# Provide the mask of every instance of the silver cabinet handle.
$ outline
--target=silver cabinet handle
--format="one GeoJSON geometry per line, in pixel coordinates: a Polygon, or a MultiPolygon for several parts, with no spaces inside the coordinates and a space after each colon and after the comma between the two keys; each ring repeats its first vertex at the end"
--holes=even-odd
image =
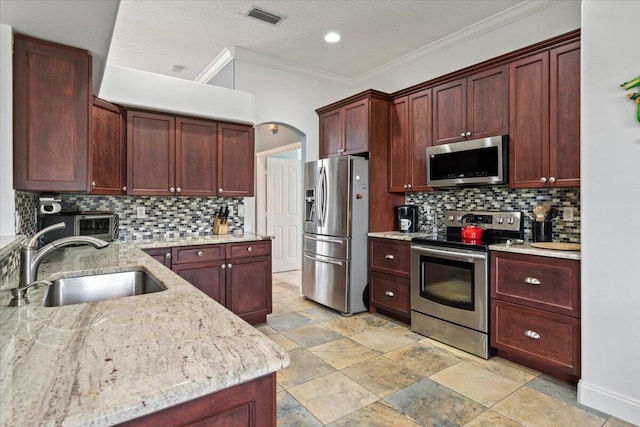
{"type": "Polygon", "coordinates": [[[406,189],[408,188],[407,184],[404,184],[403,188],[406,189]]]}
{"type": "Polygon", "coordinates": [[[219,193],[223,193],[223,188],[219,188],[218,191],[219,193]]]}
{"type": "Polygon", "coordinates": [[[202,257],[203,256],[203,252],[202,251],[198,251],[197,254],[198,257],[202,257]]]}
{"type": "Polygon", "coordinates": [[[127,190],[127,186],[123,186],[122,188],[123,189],[121,190],[126,192],[127,190]]]}
{"type": "Polygon", "coordinates": [[[412,188],[412,185],[411,184],[407,184],[407,188],[410,189],[412,188]]]}
{"type": "Polygon", "coordinates": [[[176,192],[175,191],[175,188],[174,187],[170,187],[169,191],[172,193],[176,192]]]}
{"type": "Polygon", "coordinates": [[[460,135],[460,137],[465,137],[465,133],[463,131],[460,135]]]}
{"type": "Polygon", "coordinates": [[[252,250],[252,247],[248,247],[247,250],[248,252],[252,252],[253,248],[252,250]]]}
{"type": "Polygon", "coordinates": [[[554,183],[556,182],[556,178],[554,177],[550,177],[549,179],[549,183],[553,184],[554,183]]]}
{"type": "Polygon", "coordinates": [[[539,279],[532,277],[527,277],[524,279],[524,283],[532,285],[540,285],[541,283],[539,279]]]}
{"type": "Polygon", "coordinates": [[[170,259],[172,255],[170,254],[172,253],[166,253],[165,256],[165,258],[170,259]]]}
{"type": "Polygon", "coordinates": [[[227,268],[230,269],[232,268],[232,264],[230,262],[228,265],[227,263],[227,268]]]}
{"type": "Polygon", "coordinates": [[[524,334],[526,337],[538,340],[542,338],[541,337],[537,332],[530,330],[526,330],[525,329],[524,334]]]}
{"type": "Polygon", "coordinates": [[[395,258],[393,254],[387,254],[386,253],[385,258],[390,260],[394,260],[394,258],[395,258]]]}
{"type": "Polygon", "coordinates": [[[226,265],[224,264],[222,264],[220,268],[224,270],[225,268],[226,270],[226,265]]]}
{"type": "Polygon", "coordinates": [[[180,193],[182,191],[181,187],[177,187],[176,190],[176,192],[180,193]]]}
{"type": "Polygon", "coordinates": [[[467,131],[465,135],[467,137],[469,137],[473,134],[469,131],[467,131]]]}
{"type": "Polygon", "coordinates": [[[385,291],[385,295],[390,297],[394,297],[394,293],[391,291],[385,291]]]}
{"type": "Polygon", "coordinates": [[[96,182],[94,181],[91,182],[91,187],[94,188],[95,188],[96,184],[96,182]]]}
{"type": "Polygon", "coordinates": [[[545,183],[547,182],[547,178],[545,177],[541,177],[540,180],[541,183],[545,183]]]}

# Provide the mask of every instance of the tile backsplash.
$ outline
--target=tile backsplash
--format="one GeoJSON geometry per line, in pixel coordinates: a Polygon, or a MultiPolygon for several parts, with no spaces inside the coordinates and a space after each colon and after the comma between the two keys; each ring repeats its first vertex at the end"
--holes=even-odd
{"type": "MultiPolygon", "coordinates": [[[[553,224],[553,240],[564,242],[580,242],[580,188],[526,189],[511,189],[507,187],[493,186],[486,187],[458,188],[429,192],[407,193],[405,198],[407,204],[418,205],[421,213],[420,230],[429,230],[433,224],[427,218],[427,206],[433,216],[434,210],[438,227],[441,228],[445,210],[454,210],[519,211],[532,213],[534,207],[546,201],[550,201],[552,205],[560,210],[560,214],[553,224]],[[566,221],[562,219],[562,211],[563,207],[574,207],[574,221],[566,221]]],[[[531,241],[531,221],[525,217],[525,238],[531,241]]]]}
{"type": "MultiPolygon", "coordinates": [[[[229,233],[244,229],[244,218],[237,215],[238,207],[243,202],[243,198],[205,197],[115,196],[96,196],[80,194],[60,194],[62,211],[112,211],[119,215],[119,241],[143,240],[162,237],[175,237],[209,235],[212,231],[214,215],[221,206],[233,207],[233,215],[228,216],[229,233]],[[139,207],[144,207],[146,217],[138,218],[137,212],[139,207]]],[[[39,208],[38,193],[32,193],[16,191],[16,206],[23,219],[22,234],[31,235],[36,231],[35,212],[39,208]]]]}

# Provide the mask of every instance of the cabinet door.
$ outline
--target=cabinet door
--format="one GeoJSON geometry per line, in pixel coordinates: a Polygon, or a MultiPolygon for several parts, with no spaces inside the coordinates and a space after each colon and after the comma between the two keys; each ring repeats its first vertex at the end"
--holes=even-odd
{"type": "Polygon", "coordinates": [[[410,279],[402,279],[394,276],[390,276],[372,271],[369,276],[370,282],[370,297],[371,303],[377,307],[391,311],[401,316],[406,318],[410,317],[410,279]]]}
{"type": "Polygon", "coordinates": [[[510,188],[538,188],[547,186],[549,166],[549,55],[547,51],[539,54],[520,59],[510,64],[509,78],[510,82],[509,93],[510,101],[509,105],[510,115],[509,127],[510,175],[510,188]]]}
{"type": "Polygon", "coordinates": [[[272,311],[272,304],[271,295],[272,291],[271,262],[271,256],[262,256],[264,257],[246,258],[228,260],[226,272],[226,305],[232,312],[251,324],[262,323],[266,321],[266,315],[272,311]]]}
{"type": "Polygon", "coordinates": [[[320,136],[319,158],[325,158],[340,155],[343,145],[342,130],[342,117],[340,109],[328,112],[321,115],[319,119],[320,123],[320,136]]]}
{"type": "Polygon", "coordinates": [[[406,191],[409,180],[407,167],[411,162],[408,146],[409,142],[409,127],[408,120],[409,108],[408,97],[407,96],[394,100],[390,108],[390,123],[389,127],[390,131],[388,161],[388,186],[390,192],[402,192],[406,191]]]}
{"type": "Polygon", "coordinates": [[[467,116],[466,100],[467,92],[467,83],[466,79],[461,79],[450,82],[448,82],[433,88],[433,144],[437,145],[459,141],[465,139],[467,116]]]}
{"type": "Polygon", "coordinates": [[[177,117],[176,122],[176,194],[184,196],[214,196],[218,193],[216,187],[217,181],[217,126],[215,122],[177,117]]]}
{"type": "Polygon", "coordinates": [[[368,152],[369,148],[369,137],[368,133],[369,127],[369,98],[349,104],[343,108],[344,122],[344,145],[342,154],[355,154],[368,152]]]}
{"type": "Polygon", "coordinates": [[[414,94],[409,95],[409,113],[410,149],[409,159],[407,163],[407,169],[410,174],[409,186],[409,191],[423,191],[431,189],[427,185],[427,174],[426,169],[427,163],[426,152],[426,148],[432,145],[432,109],[431,88],[414,94]]]}
{"type": "Polygon", "coordinates": [[[225,267],[224,260],[218,260],[216,261],[211,261],[192,263],[178,264],[172,265],[172,270],[204,293],[224,306],[226,302],[225,283],[225,267]]]}
{"type": "Polygon", "coordinates": [[[150,248],[148,249],[144,249],[143,251],[148,254],[157,261],[164,265],[168,268],[172,268],[172,248],[150,248]]]}
{"type": "Polygon", "coordinates": [[[15,34],[14,39],[13,75],[14,109],[13,117],[14,153],[14,188],[20,190],[45,191],[66,191],[87,192],[89,184],[88,177],[89,117],[92,94],[90,72],[90,57],[86,51],[15,34]]]}
{"type": "Polygon", "coordinates": [[[254,193],[254,130],[251,126],[223,123],[218,123],[218,195],[228,197],[253,197],[254,193]]]}
{"type": "Polygon", "coordinates": [[[175,195],[175,120],[173,116],[135,111],[127,111],[127,195],[175,195]]]}
{"type": "Polygon", "coordinates": [[[119,195],[126,194],[126,130],[122,110],[118,106],[98,98],[94,98],[91,114],[90,163],[90,194],[119,195]]]}
{"type": "Polygon", "coordinates": [[[580,42],[575,42],[550,51],[550,136],[549,140],[550,148],[549,181],[551,187],[578,187],[580,183],[580,42]]]}
{"type": "Polygon", "coordinates": [[[508,134],[509,108],[508,85],[508,69],[506,65],[475,74],[467,78],[468,89],[467,94],[467,126],[465,131],[470,133],[467,137],[471,139],[508,134]]]}

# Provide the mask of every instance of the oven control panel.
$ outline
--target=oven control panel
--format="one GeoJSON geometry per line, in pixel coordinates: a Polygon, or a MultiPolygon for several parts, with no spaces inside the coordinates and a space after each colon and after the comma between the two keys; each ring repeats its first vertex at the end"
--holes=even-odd
{"type": "Polygon", "coordinates": [[[523,216],[522,212],[514,211],[462,211],[452,210],[450,211],[445,211],[444,224],[447,227],[463,227],[469,225],[477,225],[487,229],[511,231],[517,231],[521,229],[523,216]]]}

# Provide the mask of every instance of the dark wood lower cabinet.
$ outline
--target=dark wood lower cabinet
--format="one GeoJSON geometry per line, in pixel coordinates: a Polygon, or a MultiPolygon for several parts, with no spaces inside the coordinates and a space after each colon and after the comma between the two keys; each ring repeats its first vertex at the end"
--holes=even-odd
{"type": "Polygon", "coordinates": [[[172,266],[172,257],[171,248],[150,248],[143,251],[148,254],[157,261],[164,265],[171,270],[172,266]]]}
{"type": "Polygon", "coordinates": [[[249,323],[254,324],[266,322],[266,317],[272,310],[272,301],[271,256],[250,258],[234,259],[227,265],[227,292],[226,307],[249,323]]]}
{"type": "Polygon", "coordinates": [[[196,263],[189,263],[173,265],[172,270],[207,295],[225,306],[225,271],[222,267],[224,264],[224,260],[208,261],[196,263]]]}
{"type": "Polygon", "coordinates": [[[266,376],[205,396],[171,407],[143,417],[119,424],[123,427],[154,427],[158,426],[169,427],[194,426],[223,427],[276,427],[276,411],[275,372],[266,376]]]}

